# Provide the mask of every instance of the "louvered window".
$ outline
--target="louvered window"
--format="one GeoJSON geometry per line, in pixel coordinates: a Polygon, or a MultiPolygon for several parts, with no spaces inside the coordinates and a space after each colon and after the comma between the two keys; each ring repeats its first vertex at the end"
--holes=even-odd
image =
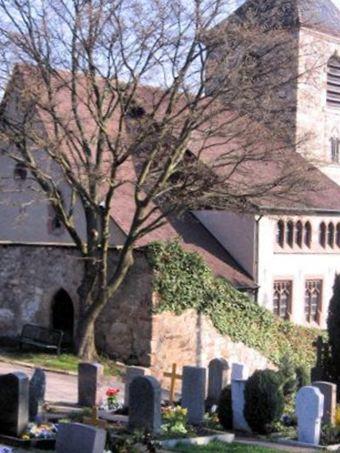
{"type": "Polygon", "coordinates": [[[327,80],[327,104],[329,107],[340,108],[340,58],[335,56],[330,59],[328,63],[327,80]]]}

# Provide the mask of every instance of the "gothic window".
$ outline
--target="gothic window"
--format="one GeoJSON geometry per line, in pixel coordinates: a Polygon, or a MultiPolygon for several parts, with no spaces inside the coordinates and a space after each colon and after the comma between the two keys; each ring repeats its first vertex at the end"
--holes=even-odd
{"type": "Polygon", "coordinates": [[[331,221],[328,225],[327,234],[327,244],[331,247],[333,248],[334,247],[335,235],[335,230],[334,225],[331,221]]]}
{"type": "MultiPolygon", "coordinates": [[[[54,208],[52,204],[49,204],[48,209],[48,231],[53,234],[58,235],[62,234],[64,231],[64,226],[58,214],[54,208]]],[[[61,191],[58,191],[59,195],[61,198],[63,204],[63,197],[61,191]]]]}
{"type": "Polygon", "coordinates": [[[315,322],[320,323],[320,318],[322,307],[322,280],[307,280],[305,283],[305,318],[307,322],[315,322]]]}
{"type": "Polygon", "coordinates": [[[298,221],[296,224],[296,230],[295,239],[296,243],[300,248],[302,247],[303,237],[303,225],[301,221],[298,221]]]}
{"type": "Polygon", "coordinates": [[[18,163],[15,165],[14,172],[14,179],[20,181],[20,180],[22,181],[26,180],[27,176],[27,169],[24,163],[18,163]]]}
{"type": "Polygon", "coordinates": [[[311,224],[308,220],[305,224],[304,229],[304,242],[305,246],[309,248],[311,247],[312,237],[312,229],[311,224]]]}
{"type": "Polygon", "coordinates": [[[285,281],[274,281],[273,302],[273,313],[283,319],[288,319],[291,311],[292,289],[292,281],[287,280],[285,281]]]}
{"type": "Polygon", "coordinates": [[[292,221],[288,221],[287,223],[286,230],[286,241],[290,247],[292,247],[294,242],[294,224],[292,221]]]}
{"type": "Polygon", "coordinates": [[[276,239],[277,244],[281,247],[285,246],[284,245],[285,231],[285,225],[284,221],[281,220],[277,222],[277,226],[276,239]]]}
{"type": "Polygon", "coordinates": [[[319,230],[319,243],[324,249],[326,246],[326,226],[324,222],[323,221],[320,225],[319,230]]]}
{"type": "Polygon", "coordinates": [[[340,108],[340,58],[336,56],[332,56],[328,62],[327,69],[327,106],[334,108],[340,108]]]}
{"type": "Polygon", "coordinates": [[[339,163],[340,151],[340,139],[336,137],[332,137],[330,140],[331,144],[331,161],[334,163],[339,163]]]}
{"type": "Polygon", "coordinates": [[[340,246],[340,223],[338,223],[336,229],[336,244],[339,248],[340,246]]]}

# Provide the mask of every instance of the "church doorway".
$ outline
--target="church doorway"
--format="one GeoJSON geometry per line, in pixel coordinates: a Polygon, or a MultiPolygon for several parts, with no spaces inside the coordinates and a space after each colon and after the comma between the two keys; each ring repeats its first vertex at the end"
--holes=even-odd
{"type": "Polygon", "coordinates": [[[52,303],[52,328],[62,330],[64,333],[63,341],[63,345],[70,347],[73,345],[74,319],[74,309],[72,300],[69,295],[64,289],[60,289],[54,296],[52,303]]]}

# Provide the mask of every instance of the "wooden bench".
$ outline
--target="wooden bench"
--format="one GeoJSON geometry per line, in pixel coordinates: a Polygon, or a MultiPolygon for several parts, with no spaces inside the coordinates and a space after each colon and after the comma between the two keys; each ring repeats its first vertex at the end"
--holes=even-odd
{"type": "Polygon", "coordinates": [[[41,348],[47,349],[52,351],[55,350],[59,356],[61,350],[61,346],[63,338],[63,331],[54,329],[49,329],[44,327],[28,324],[23,326],[22,332],[20,338],[20,348],[21,350],[24,344],[34,346],[41,348]]]}

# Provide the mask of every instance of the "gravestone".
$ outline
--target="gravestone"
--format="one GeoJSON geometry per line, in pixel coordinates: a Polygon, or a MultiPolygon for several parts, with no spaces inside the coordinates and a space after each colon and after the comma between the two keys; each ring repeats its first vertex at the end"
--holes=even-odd
{"type": "Polygon", "coordinates": [[[207,402],[210,407],[218,403],[222,389],[229,384],[229,372],[230,368],[228,363],[225,359],[221,358],[217,358],[210,361],[208,368],[208,393],[207,402]]]}
{"type": "Polygon", "coordinates": [[[156,434],[160,432],[161,428],[161,387],[157,379],[151,376],[138,376],[131,382],[129,390],[129,421],[128,425],[130,431],[138,430],[143,431],[147,431],[152,434],[156,434]]]}
{"type": "Polygon", "coordinates": [[[3,434],[19,437],[27,427],[29,419],[28,415],[29,401],[29,379],[24,373],[18,372],[0,376],[0,433],[3,434]]]}
{"type": "Polygon", "coordinates": [[[131,366],[127,368],[124,380],[125,384],[124,397],[124,407],[128,407],[129,399],[129,388],[131,383],[136,377],[141,376],[145,376],[146,372],[145,368],[135,366],[131,366]]]}
{"type": "Polygon", "coordinates": [[[98,391],[103,377],[103,366],[97,363],[80,363],[78,366],[78,402],[80,406],[92,407],[99,404],[99,393],[98,391]]]}
{"type": "Polygon", "coordinates": [[[103,453],[106,441],[106,432],[105,430],[78,423],[59,423],[56,439],[56,453],[103,453]]]}
{"type": "Polygon", "coordinates": [[[327,423],[331,423],[329,424],[335,425],[336,408],[336,398],[337,388],[336,384],[328,382],[321,381],[317,381],[312,383],[312,387],[316,387],[320,390],[324,397],[324,401],[323,412],[322,422],[327,423]]]}
{"type": "Polygon", "coordinates": [[[46,383],[46,376],[45,372],[41,368],[37,368],[34,372],[29,384],[29,416],[30,420],[34,420],[36,416],[40,414],[45,397],[46,383]]]}
{"type": "Polygon", "coordinates": [[[188,410],[188,423],[195,425],[202,424],[204,419],[205,407],[206,379],[206,369],[201,367],[184,366],[182,373],[182,406],[188,410]]]}
{"type": "Polygon", "coordinates": [[[296,398],[296,413],[298,420],[298,440],[301,442],[313,445],[319,445],[321,425],[321,420],[323,413],[324,397],[318,388],[311,386],[304,386],[298,392],[296,398]]]}
{"type": "Polygon", "coordinates": [[[245,397],[244,396],[245,387],[247,380],[249,376],[249,369],[245,364],[236,362],[232,364],[231,382],[232,404],[233,424],[233,428],[238,430],[248,432],[252,432],[244,416],[245,397]]]}
{"type": "Polygon", "coordinates": [[[249,376],[249,371],[248,366],[242,363],[238,363],[234,362],[236,363],[232,363],[231,380],[247,380],[249,376]]]}

